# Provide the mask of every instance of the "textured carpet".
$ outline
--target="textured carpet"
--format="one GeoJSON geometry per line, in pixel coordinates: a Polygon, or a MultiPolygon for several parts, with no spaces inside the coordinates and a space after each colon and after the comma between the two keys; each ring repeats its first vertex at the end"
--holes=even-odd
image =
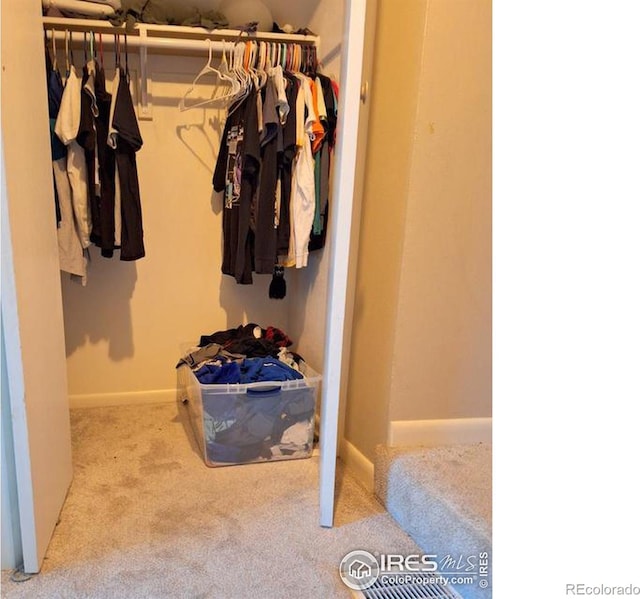
{"type": "Polygon", "coordinates": [[[271,599],[351,597],[337,574],[342,556],[355,549],[392,553],[415,553],[419,548],[397,525],[377,501],[346,472],[339,468],[335,528],[323,529],[318,526],[318,458],[208,469],[201,458],[183,406],[174,404],[157,405],[73,410],[71,416],[73,437],[74,479],[40,574],[23,583],[11,582],[7,572],[2,573],[2,596],[8,599],[173,598],[245,599],[252,596],[271,599]]]}
{"type": "MultiPolygon", "coordinates": [[[[492,499],[492,447],[485,444],[474,444],[429,448],[389,448],[380,446],[377,450],[375,474],[375,493],[401,527],[410,534],[424,552],[436,554],[440,557],[449,555],[455,557],[477,556],[484,551],[491,555],[492,499]]],[[[485,599],[491,597],[491,586],[484,589],[475,584],[456,588],[465,599],[485,599]]]]}

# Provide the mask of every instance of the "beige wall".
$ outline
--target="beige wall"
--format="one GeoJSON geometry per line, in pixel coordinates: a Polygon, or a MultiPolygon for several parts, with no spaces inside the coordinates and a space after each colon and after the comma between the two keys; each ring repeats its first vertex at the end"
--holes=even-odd
{"type": "Polygon", "coordinates": [[[491,410],[491,9],[490,0],[468,0],[395,3],[390,0],[379,1],[376,59],[360,248],[347,413],[346,438],[371,460],[377,443],[386,442],[388,421],[490,416],[491,410]]]}
{"type": "Polygon", "coordinates": [[[414,146],[406,218],[394,350],[394,367],[390,401],[390,420],[411,420],[491,416],[491,0],[431,0],[429,7],[426,42],[422,54],[422,72],[415,126],[416,142],[414,146]]]}
{"type": "MultiPolygon", "coordinates": [[[[268,299],[269,275],[254,275],[254,286],[238,286],[232,278],[220,274],[222,238],[221,231],[221,201],[217,194],[212,195],[211,176],[216,160],[224,112],[210,108],[179,112],[178,101],[204,63],[202,58],[149,56],[153,100],[153,121],[140,121],[144,145],[138,156],[147,257],[132,264],[104,258],[93,247],[88,286],[84,288],[62,276],[70,394],[77,395],[170,390],[175,384],[175,367],[181,342],[198,339],[199,335],[250,321],[282,327],[296,342],[296,348],[316,370],[321,370],[324,362],[325,317],[328,276],[328,249],[311,254],[308,269],[286,272],[288,292],[284,300],[268,299]]],[[[323,71],[339,79],[343,11],[342,0],[312,0],[284,11],[282,2],[266,2],[280,21],[286,14],[294,25],[307,25],[322,34],[321,57],[334,50],[323,71]]],[[[132,68],[137,68],[137,55],[131,55],[132,68]]]]}
{"type": "Polygon", "coordinates": [[[202,58],[154,57],[149,58],[153,99],[153,120],[139,122],[144,144],[138,156],[146,250],[146,257],[133,263],[121,262],[117,256],[107,261],[93,247],[87,287],[83,288],[63,275],[63,293],[70,394],[98,394],[171,389],[175,384],[175,367],[181,342],[199,339],[200,335],[251,321],[288,329],[289,298],[278,302],[267,297],[271,276],[256,274],[254,286],[240,286],[230,277],[221,275],[221,198],[212,194],[211,179],[219,144],[222,113],[214,109],[196,109],[182,113],[177,108],[179,99],[204,63],[202,58]]]}
{"type": "Polygon", "coordinates": [[[346,412],[345,438],[371,458],[376,444],[385,441],[391,377],[392,345],[389,341],[393,339],[403,243],[403,230],[408,189],[420,62],[404,58],[420,55],[423,42],[423,28],[426,3],[414,0],[400,3],[382,0],[378,5],[373,71],[367,158],[360,230],[360,250],[358,256],[352,339],[346,412]]]}

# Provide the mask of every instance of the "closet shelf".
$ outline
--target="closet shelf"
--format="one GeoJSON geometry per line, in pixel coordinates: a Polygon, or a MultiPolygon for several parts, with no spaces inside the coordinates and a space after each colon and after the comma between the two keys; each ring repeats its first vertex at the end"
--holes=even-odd
{"type": "Polygon", "coordinates": [[[270,42],[281,42],[318,45],[319,36],[308,35],[265,32],[246,33],[240,30],[222,29],[209,30],[198,27],[193,27],[137,23],[132,32],[126,31],[125,26],[115,27],[109,21],[103,20],[50,17],[44,16],[43,21],[44,29],[77,32],[91,32],[114,35],[127,33],[128,43],[134,46],[139,46],[145,38],[147,48],[164,48],[178,50],[182,49],[206,51],[208,46],[197,43],[209,39],[213,41],[236,41],[242,33],[242,40],[256,40],[270,42]],[[196,42],[195,45],[184,42],[196,42]]]}

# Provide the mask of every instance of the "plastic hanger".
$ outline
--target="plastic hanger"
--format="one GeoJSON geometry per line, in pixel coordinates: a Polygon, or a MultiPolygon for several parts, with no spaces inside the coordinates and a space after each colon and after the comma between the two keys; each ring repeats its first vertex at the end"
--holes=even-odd
{"type": "Polygon", "coordinates": [[[195,108],[201,107],[216,101],[227,99],[233,97],[240,89],[240,85],[231,74],[226,57],[225,47],[223,41],[223,54],[219,69],[212,66],[213,54],[213,48],[211,40],[208,38],[208,59],[206,64],[196,76],[189,88],[180,100],[178,109],[182,112],[195,108]],[[214,96],[206,100],[187,105],[186,101],[188,97],[194,90],[196,85],[200,79],[209,74],[216,74],[221,81],[229,82],[230,88],[230,92],[222,95],[214,96]]]}
{"type": "Polygon", "coordinates": [[[69,77],[71,70],[71,65],[69,57],[69,51],[70,41],[69,43],[70,32],[67,30],[65,30],[65,68],[66,66],[65,74],[65,78],[69,77]]]}
{"type": "Polygon", "coordinates": [[[247,42],[249,49],[248,71],[251,75],[254,87],[259,90],[266,84],[266,80],[261,75],[258,68],[258,53],[259,47],[257,42],[253,40],[247,42]]]}
{"type": "Polygon", "coordinates": [[[265,67],[266,65],[266,42],[259,42],[257,45],[257,71],[259,78],[259,88],[262,89],[266,84],[268,80],[268,74],[265,67]]]}
{"type": "Polygon", "coordinates": [[[251,76],[243,69],[243,60],[245,49],[245,47],[236,42],[233,49],[233,63],[231,71],[239,80],[241,87],[240,91],[233,99],[234,104],[229,110],[228,114],[231,115],[241,105],[243,100],[248,96],[251,90],[252,86],[251,76]]]}
{"type": "Polygon", "coordinates": [[[55,72],[59,71],[58,70],[57,59],[57,50],[55,42],[55,29],[52,29],[52,37],[51,41],[52,55],[52,67],[55,72]]]}

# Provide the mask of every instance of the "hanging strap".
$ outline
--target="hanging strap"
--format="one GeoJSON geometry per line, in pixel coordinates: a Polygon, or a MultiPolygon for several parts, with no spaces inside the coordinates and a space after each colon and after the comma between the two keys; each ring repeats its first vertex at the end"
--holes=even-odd
{"type": "Polygon", "coordinates": [[[125,68],[126,82],[129,83],[130,81],[130,76],[128,62],[128,50],[127,39],[127,35],[125,32],[124,36],[124,40],[125,60],[125,68]]]}
{"type": "Polygon", "coordinates": [[[57,51],[55,41],[55,29],[52,29],[52,36],[51,43],[52,51],[53,65],[53,69],[54,71],[58,71],[57,60],[57,51]]]}

